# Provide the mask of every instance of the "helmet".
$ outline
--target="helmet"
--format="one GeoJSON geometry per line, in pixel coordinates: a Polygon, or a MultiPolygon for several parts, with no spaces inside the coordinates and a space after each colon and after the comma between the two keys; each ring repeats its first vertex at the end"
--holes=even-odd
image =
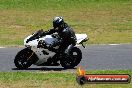
{"type": "Polygon", "coordinates": [[[53,27],[56,28],[61,26],[64,22],[64,21],[62,17],[55,17],[53,20],[53,27]]]}

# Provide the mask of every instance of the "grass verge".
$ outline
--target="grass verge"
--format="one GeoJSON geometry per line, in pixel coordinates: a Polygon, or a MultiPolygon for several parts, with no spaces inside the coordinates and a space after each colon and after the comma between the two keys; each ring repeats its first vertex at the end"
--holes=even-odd
{"type": "MultiPolygon", "coordinates": [[[[82,86],[78,85],[76,81],[76,73],[72,73],[68,72],[64,73],[58,72],[43,72],[45,73],[41,72],[1,72],[0,75],[0,87],[3,88],[83,88],[81,87],[86,88],[130,88],[132,87],[132,83],[128,84],[86,84],[82,86]]],[[[93,70],[95,71],[91,70],[86,72],[89,74],[128,74],[132,75],[132,70],[93,70]]]]}
{"type": "Polygon", "coordinates": [[[93,44],[122,43],[132,43],[132,14],[131,16],[132,10],[132,0],[0,0],[0,29],[0,45],[23,45],[23,39],[37,30],[40,29],[48,30],[48,29],[52,28],[52,21],[53,17],[58,16],[63,16],[66,22],[70,24],[77,34],[78,33],[85,33],[89,35],[90,39],[87,43],[93,44]]]}

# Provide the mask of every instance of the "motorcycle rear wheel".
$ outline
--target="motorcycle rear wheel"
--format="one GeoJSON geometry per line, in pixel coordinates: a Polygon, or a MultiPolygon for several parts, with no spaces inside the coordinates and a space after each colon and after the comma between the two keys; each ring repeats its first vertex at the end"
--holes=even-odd
{"type": "Polygon", "coordinates": [[[61,58],[60,62],[61,66],[65,68],[66,69],[71,69],[78,65],[80,62],[82,58],[82,53],[80,49],[76,47],[72,48],[72,50],[70,52],[70,56],[65,56],[64,54],[63,58],[61,58]]]}
{"type": "Polygon", "coordinates": [[[28,48],[26,48],[17,53],[16,58],[15,56],[14,62],[15,66],[19,69],[26,69],[32,65],[34,61],[34,59],[32,58],[36,57],[36,56],[32,50],[28,48]],[[29,58],[30,56],[30,60],[29,58]],[[31,55],[32,55],[32,56],[31,57],[31,55]]]}

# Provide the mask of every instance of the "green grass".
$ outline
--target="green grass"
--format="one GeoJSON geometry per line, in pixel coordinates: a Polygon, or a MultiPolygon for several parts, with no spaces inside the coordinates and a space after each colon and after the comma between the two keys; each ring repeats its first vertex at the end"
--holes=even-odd
{"type": "MultiPolygon", "coordinates": [[[[81,85],[77,84],[76,79],[76,73],[66,72],[67,73],[55,72],[1,72],[0,75],[0,87],[5,88],[83,88],[81,87],[85,88],[130,88],[132,87],[132,83],[128,84],[86,84],[82,86],[79,86],[81,85]]],[[[88,73],[86,74],[128,74],[132,75],[132,70],[93,70],[95,71],[91,70],[86,72],[88,73]]]]}
{"type": "Polygon", "coordinates": [[[52,21],[53,17],[58,16],[63,16],[66,22],[70,24],[77,34],[78,33],[87,33],[88,36],[89,34],[90,40],[86,43],[89,44],[95,44],[122,43],[132,43],[132,14],[131,16],[132,10],[132,0],[0,0],[0,44],[1,46],[6,45],[22,45],[23,43],[23,39],[37,30],[40,29],[48,30],[48,29],[52,28],[52,21]]]}

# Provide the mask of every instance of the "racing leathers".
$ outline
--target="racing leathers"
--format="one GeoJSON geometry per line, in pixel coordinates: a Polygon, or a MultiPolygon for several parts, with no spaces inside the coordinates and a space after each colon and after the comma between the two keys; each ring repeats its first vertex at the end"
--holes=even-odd
{"type": "Polygon", "coordinates": [[[69,24],[65,23],[64,24],[62,27],[54,29],[49,29],[51,30],[45,31],[42,35],[42,36],[49,35],[57,32],[59,36],[59,41],[55,41],[52,45],[48,45],[48,47],[47,48],[52,51],[54,49],[52,48],[59,45],[60,46],[58,51],[60,52],[64,51],[65,53],[69,54],[69,52],[73,46],[75,46],[77,40],[75,34],[75,33],[71,27],[67,25],[69,24]]]}

